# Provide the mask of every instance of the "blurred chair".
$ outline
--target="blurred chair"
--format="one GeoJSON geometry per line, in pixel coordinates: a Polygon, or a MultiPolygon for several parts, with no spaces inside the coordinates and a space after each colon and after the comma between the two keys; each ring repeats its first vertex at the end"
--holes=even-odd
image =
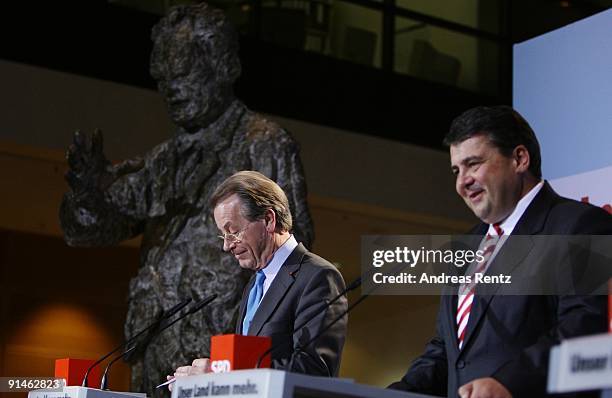
{"type": "Polygon", "coordinates": [[[374,57],[376,49],[377,39],[377,34],[374,32],[360,28],[348,26],[345,29],[343,56],[346,59],[359,64],[371,66],[374,64],[374,57]]]}
{"type": "Polygon", "coordinates": [[[309,40],[309,48],[324,53],[327,47],[330,27],[331,0],[263,0],[261,4],[261,13],[262,23],[260,31],[264,40],[292,48],[306,49],[306,38],[315,38],[316,47],[309,40]]]}
{"type": "Polygon", "coordinates": [[[279,7],[262,7],[261,12],[261,38],[266,41],[285,47],[303,50],[305,45],[306,35],[306,13],[304,9],[299,9],[279,7]]]}
{"type": "Polygon", "coordinates": [[[319,40],[319,46],[318,51],[321,53],[325,53],[329,39],[331,16],[331,0],[309,0],[307,3],[307,23],[306,28],[307,36],[315,38],[319,40]]]}
{"type": "Polygon", "coordinates": [[[409,73],[414,76],[443,83],[450,85],[456,86],[457,84],[461,68],[461,62],[456,58],[438,51],[427,41],[419,39],[414,39],[413,50],[409,65],[409,73]]]}

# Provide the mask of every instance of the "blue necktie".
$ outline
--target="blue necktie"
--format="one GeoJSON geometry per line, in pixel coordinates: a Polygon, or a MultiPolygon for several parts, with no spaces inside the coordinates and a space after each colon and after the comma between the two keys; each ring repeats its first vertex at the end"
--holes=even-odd
{"type": "Polygon", "coordinates": [[[263,295],[263,288],[264,282],[266,277],[262,270],[261,270],[256,273],[256,279],[254,284],[250,291],[248,298],[246,312],[243,322],[242,333],[243,335],[247,335],[252,320],[256,312],[263,295]]]}

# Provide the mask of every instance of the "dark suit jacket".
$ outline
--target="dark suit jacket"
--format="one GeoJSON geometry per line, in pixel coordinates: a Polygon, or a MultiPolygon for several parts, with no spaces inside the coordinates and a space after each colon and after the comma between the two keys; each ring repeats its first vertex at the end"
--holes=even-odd
{"type": "MultiPolygon", "coordinates": [[[[391,388],[457,398],[457,391],[460,386],[477,378],[492,377],[499,381],[517,398],[546,396],[546,387],[549,352],[552,346],[567,338],[606,331],[606,296],[552,295],[480,295],[477,287],[462,351],[458,350],[456,330],[457,295],[442,295],[436,326],[436,336],[427,344],[425,353],[414,361],[409,370],[400,382],[392,384],[391,388]]],[[[545,183],[517,224],[511,235],[537,235],[612,234],[612,215],[597,207],[560,197],[545,183]]],[[[497,259],[512,250],[507,241],[491,263],[490,269],[496,266],[497,259]]],[[[529,266],[538,266],[539,256],[525,253],[525,260],[529,266]]],[[[481,236],[486,233],[488,225],[482,223],[472,231],[481,236]]]]}
{"type": "MultiPolygon", "coordinates": [[[[248,332],[249,335],[268,336],[272,338],[272,368],[320,376],[337,376],[339,369],[342,349],[345,341],[347,325],[347,315],[327,330],[313,343],[305,347],[306,342],[347,309],[347,300],[344,296],[331,305],[327,310],[323,310],[326,302],[331,300],[344,290],[345,286],[342,276],[332,264],[307,250],[303,245],[299,244],[285,261],[263,298],[255,314],[248,332]],[[314,318],[293,334],[294,330],[314,315],[314,318]]],[[[247,298],[255,279],[253,276],[244,290],[237,324],[236,333],[241,334],[247,298]]]]}

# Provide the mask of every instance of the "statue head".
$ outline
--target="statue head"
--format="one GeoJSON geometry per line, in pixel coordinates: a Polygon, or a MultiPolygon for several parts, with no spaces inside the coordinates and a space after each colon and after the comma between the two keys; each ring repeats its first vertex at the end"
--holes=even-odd
{"type": "Polygon", "coordinates": [[[218,118],[227,108],[233,99],[233,84],[240,74],[241,70],[238,54],[238,42],[236,33],[220,10],[211,7],[204,3],[195,5],[174,7],[153,29],[152,38],[154,45],[151,57],[150,71],[153,78],[157,80],[159,90],[165,98],[171,118],[177,124],[189,132],[197,131],[200,127],[205,127],[218,118]]]}

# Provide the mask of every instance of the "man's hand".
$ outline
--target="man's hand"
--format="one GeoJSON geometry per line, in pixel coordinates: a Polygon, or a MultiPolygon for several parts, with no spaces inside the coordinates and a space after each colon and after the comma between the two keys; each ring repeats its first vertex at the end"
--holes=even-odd
{"type": "Polygon", "coordinates": [[[210,372],[210,362],[209,358],[198,358],[193,361],[191,366],[184,366],[177,368],[174,374],[175,377],[181,377],[202,374],[210,372]]]}
{"type": "Polygon", "coordinates": [[[474,380],[460,387],[458,393],[461,398],[512,398],[511,394],[503,385],[493,378],[487,377],[489,378],[482,378],[474,380]]]}
{"type": "MultiPolygon", "coordinates": [[[[193,361],[191,366],[182,366],[177,368],[172,376],[167,376],[167,380],[175,378],[208,373],[211,371],[210,366],[210,362],[209,358],[198,358],[193,361]]],[[[173,384],[169,384],[168,387],[171,392],[173,384]]]]}

